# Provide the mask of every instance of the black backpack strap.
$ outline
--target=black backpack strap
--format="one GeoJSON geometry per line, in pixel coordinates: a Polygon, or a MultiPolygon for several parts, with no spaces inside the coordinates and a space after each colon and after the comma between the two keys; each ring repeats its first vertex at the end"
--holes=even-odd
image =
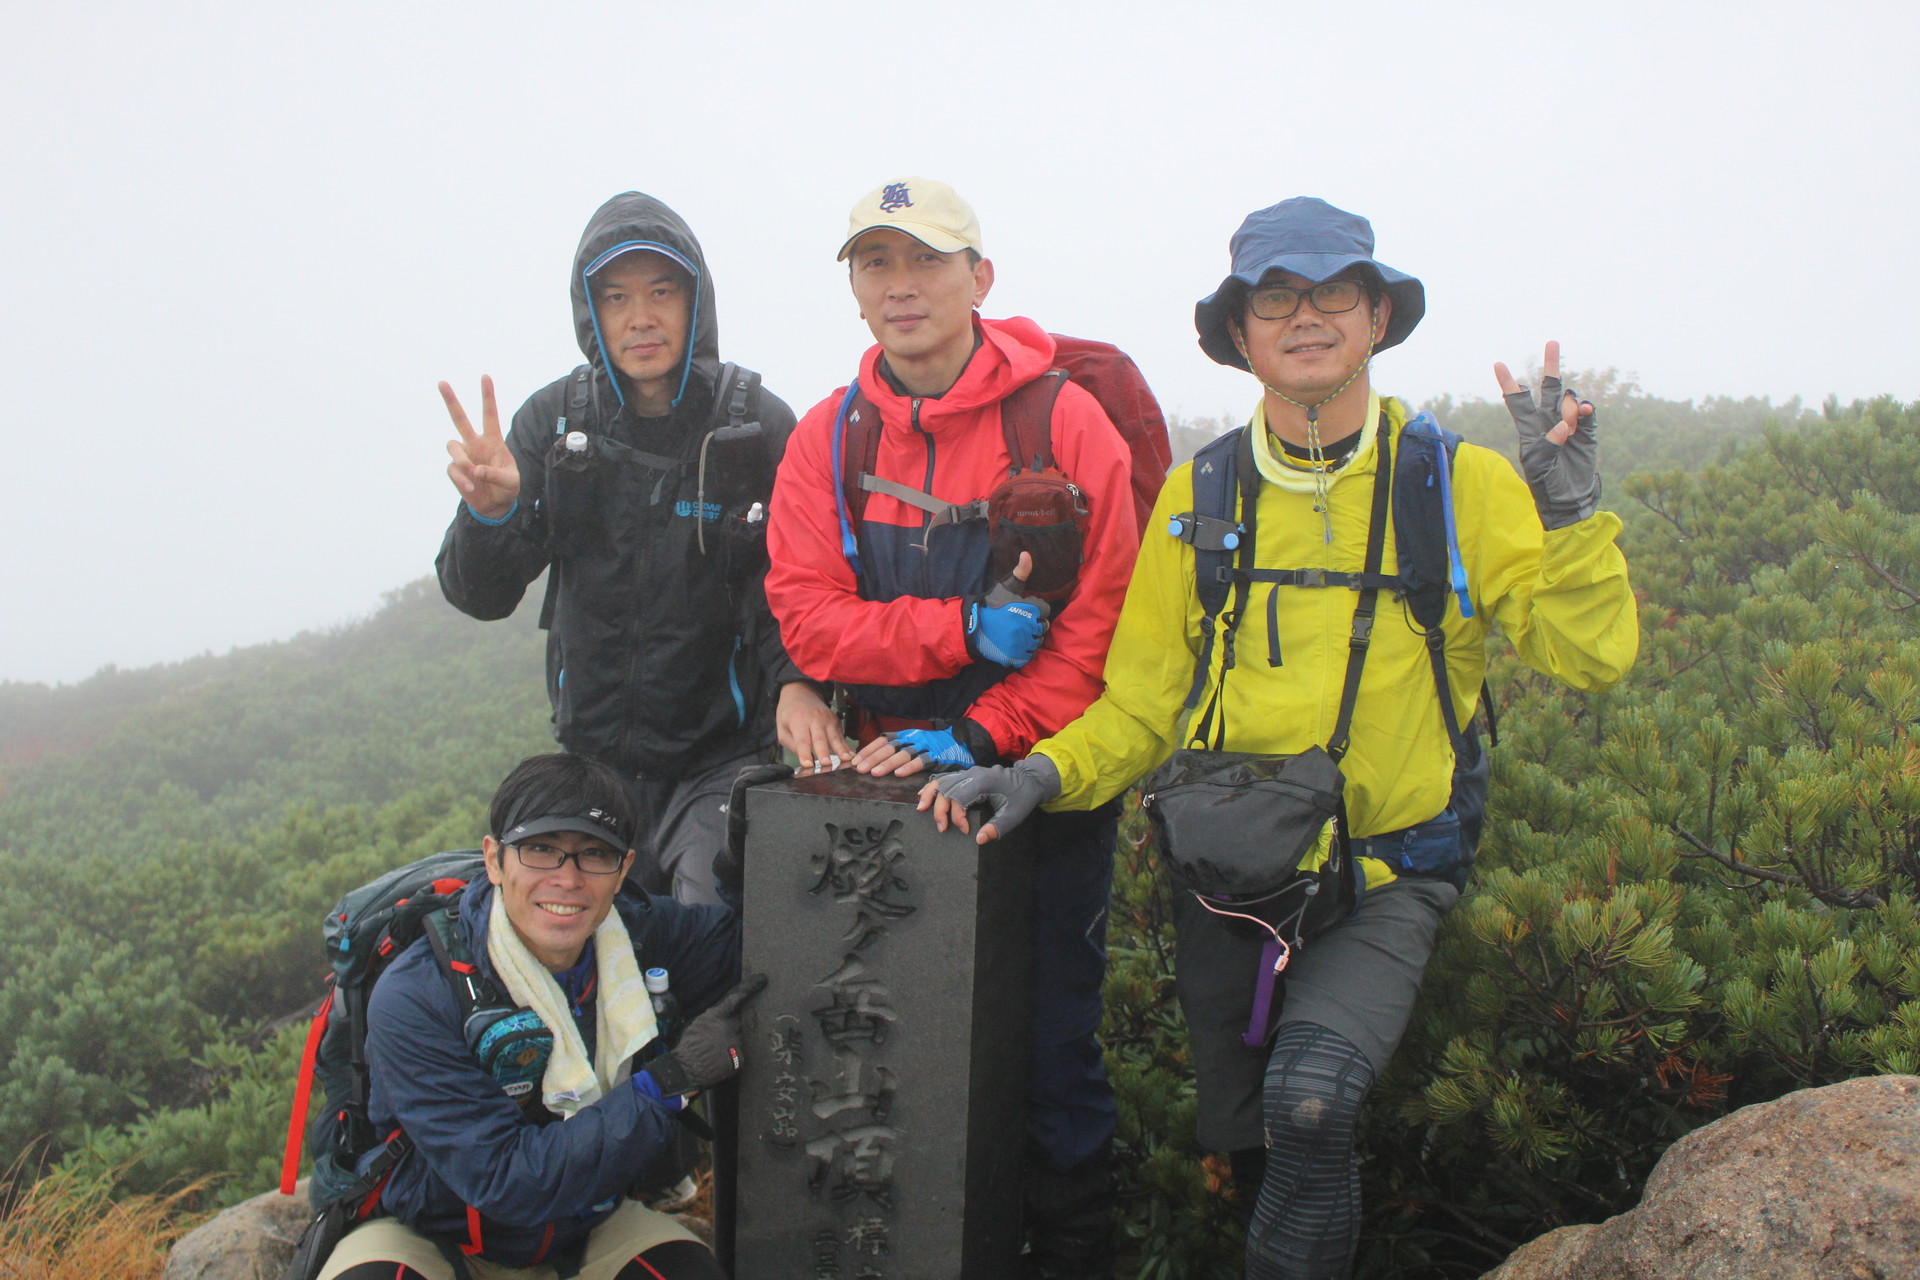
{"type": "Polygon", "coordinates": [[[556,419],[554,431],[555,436],[563,436],[570,430],[584,430],[583,424],[589,420],[593,400],[592,367],[588,363],[577,366],[570,376],[563,397],[561,414],[556,419]]]}
{"type": "MultiPolygon", "coordinates": [[[[582,430],[592,419],[593,402],[592,365],[583,364],[576,367],[568,379],[563,395],[561,411],[555,420],[554,435],[559,438],[571,430],[582,430]]],[[[557,605],[561,574],[559,565],[550,559],[547,580],[537,626],[542,630],[550,629],[557,605]]],[[[534,501],[537,512],[542,500],[536,497],[534,501]]]]}
{"type": "Polygon", "coordinates": [[[423,932],[454,997],[463,1029],[477,1009],[498,1005],[511,1005],[478,968],[459,931],[457,906],[450,904],[423,916],[421,923],[423,932]]]}
{"type": "Polygon", "coordinates": [[[1455,573],[1458,555],[1451,523],[1451,460],[1460,437],[1442,430],[1424,414],[1401,429],[1399,474],[1394,489],[1394,525],[1407,611],[1424,634],[1433,681],[1445,729],[1458,757],[1472,754],[1455,709],[1446,666],[1444,624],[1449,596],[1458,592],[1464,617],[1473,614],[1465,589],[1464,570],[1455,573]]]}
{"type": "Polygon", "coordinates": [[[1215,439],[1197,453],[1190,468],[1193,510],[1172,516],[1167,533],[1189,543],[1194,549],[1196,591],[1201,605],[1201,646],[1184,706],[1189,710],[1196,709],[1210,669],[1219,616],[1227,603],[1229,580],[1221,574],[1231,565],[1233,553],[1249,533],[1235,518],[1236,478],[1236,447],[1245,427],[1215,439]]]}
{"type": "MultiPolygon", "coordinates": [[[[1243,428],[1232,436],[1232,467],[1228,477],[1233,487],[1228,491],[1237,501],[1238,528],[1234,549],[1223,554],[1224,562],[1213,566],[1213,578],[1223,602],[1229,600],[1218,616],[1219,641],[1222,646],[1221,677],[1189,740],[1202,748],[1224,749],[1225,734],[1224,686],[1227,672],[1236,664],[1235,638],[1249,598],[1257,544],[1257,516],[1261,478],[1252,455],[1250,428],[1243,428]]],[[[1203,683],[1208,664],[1204,652],[1201,671],[1197,675],[1203,683]]],[[[1203,637],[1203,651],[1213,636],[1203,637]]],[[[1197,684],[1190,694],[1197,698],[1197,684]]]]}
{"type": "MultiPolygon", "coordinates": [[[[1361,590],[1350,630],[1348,663],[1335,725],[1326,747],[1327,753],[1338,763],[1346,753],[1353,711],[1370,642],[1379,588],[1367,587],[1361,590]]],[[[1363,573],[1378,577],[1383,559],[1385,533],[1391,501],[1393,461],[1393,444],[1390,432],[1382,431],[1377,434],[1376,472],[1363,573]]]]}

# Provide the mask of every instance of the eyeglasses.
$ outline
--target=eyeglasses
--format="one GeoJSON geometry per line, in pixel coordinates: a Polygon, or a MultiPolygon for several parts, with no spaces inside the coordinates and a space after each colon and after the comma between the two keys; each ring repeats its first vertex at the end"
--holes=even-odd
{"type": "Polygon", "coordinates": [[[1297,312],[1303,299],[1309,299],[1316,310],[1324,314],[1337,314],[1354,310],[1365,292],[1363,282],[1352,279],[1335,279],[1322,282],[1303,290],[1287,286],[1263,286],[1251,290],[1247,296],[1247,305],[1256,317],[1271,321],[1289,318],[1297,312]]]}
{"type": "Polygon", "coordinates": [[[625,861],[625,851],[617,852],[601,847],[594,847],[576,851],[567,851],[547,844],[530,842],[513,845],[516,855],[524,866],[538,870],[558,870],[570,858],[581,872],[591,875],[611,875],[620,871],[625,861]]]}

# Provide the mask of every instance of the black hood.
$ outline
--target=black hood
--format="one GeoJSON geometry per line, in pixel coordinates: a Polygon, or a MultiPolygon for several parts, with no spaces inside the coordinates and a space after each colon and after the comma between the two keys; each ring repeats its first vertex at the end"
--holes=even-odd
{"type": "Polygon", "coordinates": [[[575,256],[570,289],[578,344],[586,358],[624,404],[624,387],[609,366],[592,311],[586,273],[622,247],[654,249],[679,260],[692,274],[695,287],[691,337],[674,399],[675,411],[703,408],[720,368],[714,293],[700,244],[684,221],[664,203],[643,193],[625,192],[610,199],[595,212],[585,230],[575,256]]]}

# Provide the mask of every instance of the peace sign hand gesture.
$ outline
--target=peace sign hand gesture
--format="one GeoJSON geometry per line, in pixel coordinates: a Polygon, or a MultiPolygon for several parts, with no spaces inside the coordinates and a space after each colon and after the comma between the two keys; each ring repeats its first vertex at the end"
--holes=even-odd
{"type": "Polygon", "coordinates": [[[446,442],[451,460],[446,472],[468,506],[482,518],[498,521],[506,516],[516,505],[521,486],[517,462],[502,438],[494,389],[490,376],[481,377],[483,420],[481,430],[476,433],[451,385],[443,380],[437,385],[460,438],[446,442]]]}
{"type": "Polygon", "coordinates": [[[1590,517],[1596,509],[1602,488],[1597,469],[1597,415],[1592,404],[1561,384],[1559,343],[1551,340],[1545,344],[1544,369],[1540,403],[1536,405],[1530,390],[1518,383],[1504,363],[1496,363],[1493,368],[1506,405],[1518,429],[1520,465],[1545,529],[1562,528],[1590,517]]]}

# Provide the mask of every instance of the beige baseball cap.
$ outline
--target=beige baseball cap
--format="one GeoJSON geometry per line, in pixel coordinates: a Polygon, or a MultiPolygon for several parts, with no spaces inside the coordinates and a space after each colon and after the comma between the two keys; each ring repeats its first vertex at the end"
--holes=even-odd
{"type": "Polygon", "coordinates": [[[900,230],[943,254],[969,249],[984,255],[977,218],[970,205],[945,183],[918,177],[909,177],[882,184],[862,198],[851,210],[848,234],[835,260],[846,260],[856,238],[869,230],[884,227],[900,230]]]}

